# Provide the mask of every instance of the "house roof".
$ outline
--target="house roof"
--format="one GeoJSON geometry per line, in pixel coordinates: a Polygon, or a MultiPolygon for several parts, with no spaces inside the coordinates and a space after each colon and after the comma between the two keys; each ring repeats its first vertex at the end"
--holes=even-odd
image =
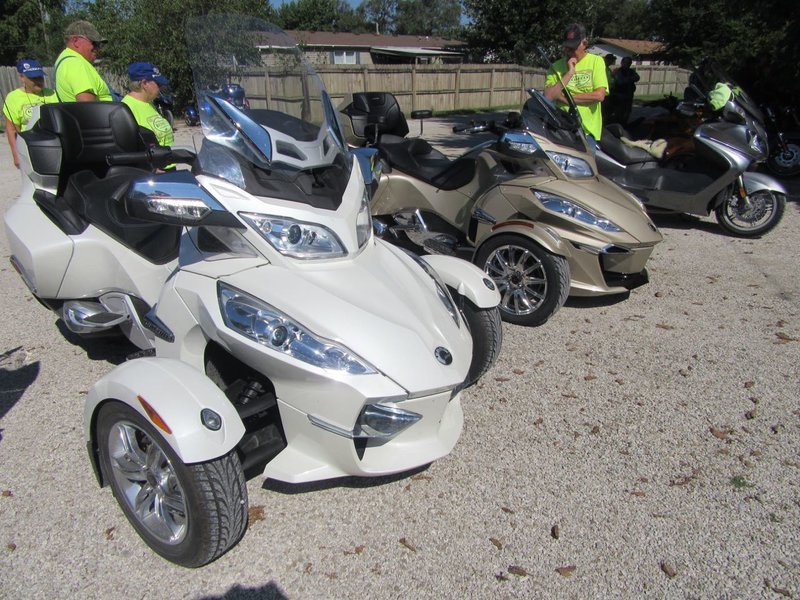
{"type": "Polygon", "coordinates": [[[367,49],[376,47],[381,48],[407,48],[437,50],[456,47],[465,45],[464,42],[431,36],[363,34],[344,32],[333,32],[293,30],[286,32],[300,44],[308,46],[341,47],[355,47],[367,49]]]}
{"type": "Polygon", "coordinates": [[[655,54],[665,49],[664,43],[644,40],[637,40],[613,38],[602,37],[597,39],[597,43],[602,43],[616,46],[632,54],[639,55],[650,55],[655,54]]]}

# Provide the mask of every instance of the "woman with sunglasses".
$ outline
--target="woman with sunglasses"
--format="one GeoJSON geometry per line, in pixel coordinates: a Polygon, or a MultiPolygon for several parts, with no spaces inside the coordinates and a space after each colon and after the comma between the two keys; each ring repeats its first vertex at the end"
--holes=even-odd
{"type": "Polygon", "coordinates": [[[64,35],[66,47],[59,56],[55,64],[54,74],[56,94],[61,102],[87,101],[110,101],[114,100],[110,88],[97,71],[93,65],[97,58],[98,52],[102,44],[107,41],[89,21],[78,21],[71,23],[65,30],[64,35]]]}

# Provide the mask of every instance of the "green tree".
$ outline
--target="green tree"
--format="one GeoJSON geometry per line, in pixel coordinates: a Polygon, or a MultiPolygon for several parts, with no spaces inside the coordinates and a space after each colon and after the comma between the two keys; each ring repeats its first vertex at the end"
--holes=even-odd
{"type": "Polygon", "coordinates": [[[460,29],[461,10],[459,0],[397,0],[394,27],[394,32],[399,34],[418,35],[435,35],[444,36],[451,35],[460,29]]]}
{"type": "Polygon", "coordinates": [[[0,64],[8,65],[13,64],[21,57],[33,57],[44,63],[50,62],[61,49],[61,37],[59,32],[63,27],[65,1],[61,0],[12,0],[3,3],[0,20],[0,64]]]}
{"type": "Polygon", "coordinates": [[[395,14],[397,7],[397,0],[364,0],[359,7],[365,19],[370,25],[370,30],[374,26],[375,33],[384,34],[392,31],[394,24],[395,14]]]}
{"type": "Polygon", "coordinates": [[[330,31],[350,31],[354,29],[365,29],[367,26],[362,17],[343,0],[294,0],[281,6],[278,10],[276,17],[277,24],[288,30],[330,31]]]}

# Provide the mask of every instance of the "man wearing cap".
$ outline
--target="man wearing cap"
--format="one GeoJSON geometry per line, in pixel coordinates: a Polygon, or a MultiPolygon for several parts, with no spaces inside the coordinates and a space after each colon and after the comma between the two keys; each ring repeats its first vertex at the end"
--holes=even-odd
{"type": "Polygon", "coordinates": [[[574,23],[567,28],[562,45],[564,57],[553,64],[547,74],[544,93],[547,98],[559,104],[562,109],[568,109],[567,99],[564,93],[565,86],[570,93],[578,109],[585,131],[589,137],[590,144],[600,140],[603,126],[602,121],[601,104],[609,90],[605,63],[603,58],[587,52],[588,42],[585,29],[582,24],[574,23]]]}
{"type": "Polygon", "coordinates": [[[145,62],[136,62],[129,65],[128,69],[129,81],[129,92],[122,100],[130,109],[139,125],[153,132],[159,145],[164,146],[170,146],[175,142],[172,128],[168,121],[158,113],[153,104],[154,99],[159,96],[161,87],[169,85],[169,80],[163,76],[155,65],[145,62]]]}
{"type": "Polygon", "coordinates": [[[98,52],[102,44],[107,41],[90,22],[81,20],[71,23],[64,32],[66,47],[59,56],[55,64],[55,89],[60,102],[89,101],[112,101],[113,97],[110,88],[99,74],[93,65],[97,58],[98,52]]]}
{"type": "Polygon", "coordinates": [[[3,112],[5,119],[5,128],[15,167],[19,168],[19,159],[16,144],[17,134],[30,128],[33,123],[29,123],[34,107],[42,104],[59,102],[53,89],[44,88],[44,78],[45,74],[40,63],[33,59],[26,58],[19,61],[16,66],[21,83],[20,87],[8,93],[3,103],[3,112]]]}

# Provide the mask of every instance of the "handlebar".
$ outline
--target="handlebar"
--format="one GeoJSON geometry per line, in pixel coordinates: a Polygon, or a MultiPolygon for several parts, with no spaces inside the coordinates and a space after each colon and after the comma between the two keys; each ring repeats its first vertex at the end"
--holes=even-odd
{"type": "Polygon", "coordinates": [[[494,121],[485,122],[476,122],[474,121],[467,125],[457,126],[453,126],[453,132],[456,133],[470,133],[468,134],[480,133],[488,131],[494,131],[495,125],[494,121]]]}
{"type": "Polygon", "coordinates": [[[109,166],[139,165],[143,163],[147,163],[157,166],[162,166],[173,162],[189,163],[193,162],[196,157],[194,153],[187,150],[179,149],[174,150],[169,147],[153,147],[146,150],[135,152],[119,153],[111,154],[106,156],[106,161],[109,166]]]}

